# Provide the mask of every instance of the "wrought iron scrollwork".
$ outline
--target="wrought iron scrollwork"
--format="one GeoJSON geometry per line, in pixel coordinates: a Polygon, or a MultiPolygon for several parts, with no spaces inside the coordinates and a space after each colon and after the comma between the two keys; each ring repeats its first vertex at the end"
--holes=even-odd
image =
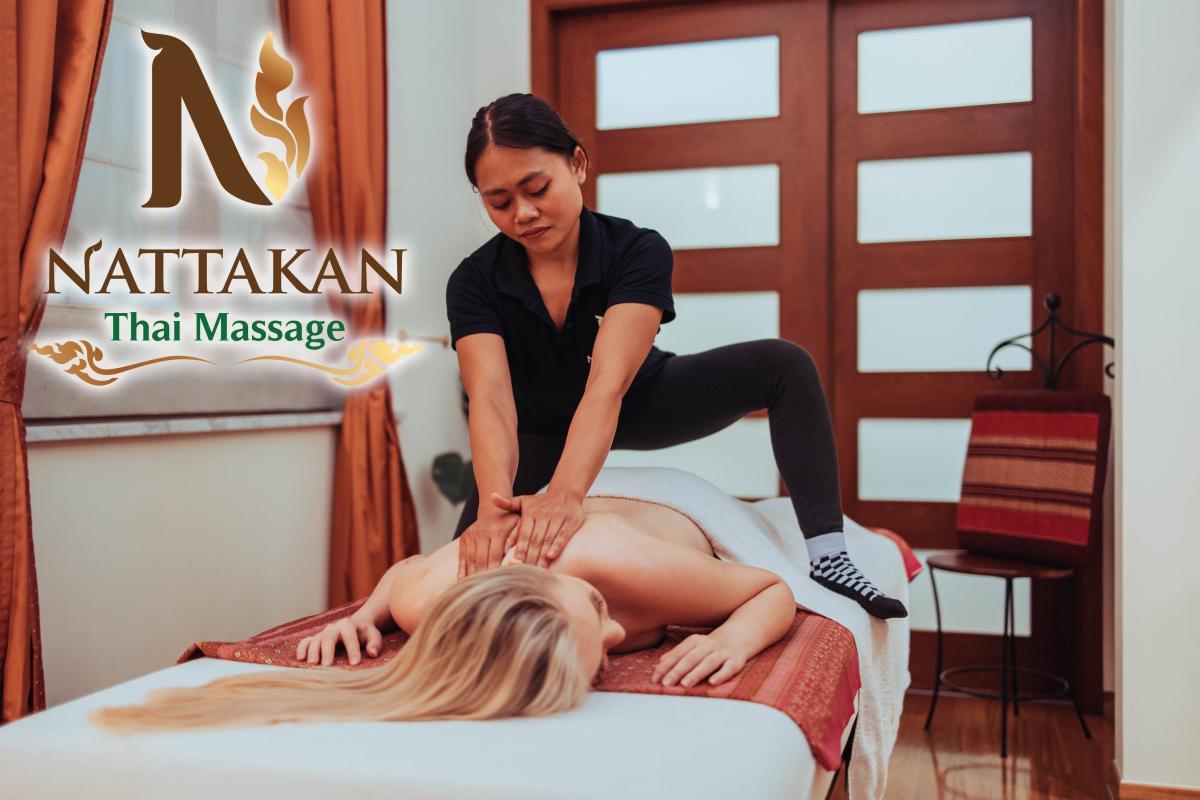
{"type": "MultiPolygon", "coordinates": [[[[1063,368],[1072,356],[1083,347],[1093,344],[1106,344],[1115,349],[1115,340],[1105,335],[1076,330],[1059,318],[1057,313],[1062,303],[1060,296],[1052,291],[1044,299],[1044,305],[1048,311],[1047,317],[1036,327],[1028,333],[1008,339],[998,344],[990,353],[987,362],[987,372],[990,379],[997,380],[1003,377],[1004,370],[992,363],[997,353],[1007,347],[1016,347],[1028,351],[1042,373],[1045,389],[1055,389],[1063,368]],[[1048,360],[1041,357],[1028,345],[1020,341],[1027,338],[1032,342],[1034,336],[1048,329],[1048,360]],[[1056,336],[1058,328],[1080,339],[1072,344],[1055,360],[1056,336]]],[[[1105,365],[1105,372],[1110,378],[1115,377],[1113,370],[1114,362],[1105,365]]]]}

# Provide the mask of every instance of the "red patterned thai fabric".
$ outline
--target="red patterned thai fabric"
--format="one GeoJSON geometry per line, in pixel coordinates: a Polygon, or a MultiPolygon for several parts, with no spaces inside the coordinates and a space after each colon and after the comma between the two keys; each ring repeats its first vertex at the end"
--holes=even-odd
{"type": "Polygon", "coordinates": [[[956,522],[963,546],[972,552],[1077,565],[1084,560],[1094,527],[1100,523],[1100,506],[1107,456],[1110,415],[1108,398],[1101,394],[1040,391],[1011,393],[979,397],[974,410],[956,522]]]}
{"type": "MultiPolygon", "coordinates": [[[[749,661],[739,674],[719,686],[665,687],[649,680],[658,659],[688,635],[701,629],[669,628],[665,640],[658,647],[612,656],[604,680],[595,688],[606,691],[723,698],[766,704],[787,714],[799,727],[809,743],[816,760],[826,769],[835,770],[841,765],[841,735],[854,713],[854,700],[861,685],[857,651],[851,632],[830,619],[799,609],[786,636],[749,661]]],[[[203,656],[286,667],[314,668],[294,658],[299,640],[322,630],[327,624],[353,613],[366,600],[358,600],[321,613],[282,624],[239,642],[200,641],[193,644],[178,658],[178,664],[203,656]]],[[[377,668],[395,656],[408,637],[398,630],[384,636],[380,655],[349,666],[343,649],[337,651],[333,667],[352,670],[377,668]]]]}
{"type": "MultiPolygon", "coordinates": [[[[791,627],[781,640],[751,659],[739,674],[719,686],[665,687],[649,680],[660,657],[697,629],[669,627],[664,641],[658,647],[611,656],[608,670],[596,690],[607,691],[721,698],[763,703],[785,713],[802,730],[819,765],[833,771],[842,764],[842,734],[853,717],[856,697],[861,685],[857,649],[850,631],[828,618],[798,608],[791,627]]],[[[364,598],[310,616],[284,623],[238,642],[196,641],[178,658],[177,663],[205,657],[287,667],[315,668],[294,658],[299,640],[322,630],[328,624],[353,613],[365,602],[364,598]]],[[[391,660],[408,638],[397,630],[384,636],[380,655],[350,666],[343,648],[337,650],[332,668],[355,670],[375,668],[391,660]]],[[[871,529],[894,542],[901,553],[909,581],[913,580],[923,567],[906,541],[893,531],[882,528],[871,529]]]]}

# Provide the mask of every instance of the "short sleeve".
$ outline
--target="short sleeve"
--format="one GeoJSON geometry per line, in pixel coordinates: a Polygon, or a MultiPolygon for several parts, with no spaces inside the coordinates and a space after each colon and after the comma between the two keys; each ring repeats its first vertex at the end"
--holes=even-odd
{"type": "Polygon", "coordinates": [[[503,327],[494,303],[494,294],[473,264],[465,259],[452,273],[447,283],[446,294],[447,315],[450,326],[451,345],[455,350],[457,340],[471,334],[487,332],[503,335],[503,327]]]}
{"type": "Polygon", "coordinates": [[[626,302],[644,303],[661,308],[664,312],[660,324],[668,323],[675,318],[672,290],[673,255],[670,245],[657,231],[646,229],[629,247],[614,268],[615,274],[614,284],[608,296],[607,307],[626,302]]]}

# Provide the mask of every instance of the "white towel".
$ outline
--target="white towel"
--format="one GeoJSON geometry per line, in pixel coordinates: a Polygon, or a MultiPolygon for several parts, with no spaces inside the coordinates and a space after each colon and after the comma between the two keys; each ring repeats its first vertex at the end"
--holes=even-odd
{"type": "MultiPolygon", "coordinates": [[[[851,800],[884,797],[888,761],[895,742],[905,693],[910,681],[908,666],[909,630],[907,619],[875,620],[855,602],[815,584],[809,577],[809,562],[800,528],[789,498],[773,498],[752,503],[736,500],[702,478],[678,469],[655,467],[602,469],[587,495],[626,498],[661,503],[690,517],[707,535],[718,558],[766,569],[785,579],[800,605],[849,628],[857,645],[862,685],[857,698],[858,718],[848,775],[851,800]]],[[[880,590],[908,605],[908,582],[902,556],[893,542],[844,517],[844,529],[848,550],[855,563],[880,590]]]]}

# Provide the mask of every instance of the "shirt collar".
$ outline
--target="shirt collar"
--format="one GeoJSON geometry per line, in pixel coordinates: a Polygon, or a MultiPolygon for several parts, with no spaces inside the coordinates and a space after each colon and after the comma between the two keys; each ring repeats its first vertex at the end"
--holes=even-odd
{"type": "MultiPolygon", "coordinates": [[[[541,302],[541,296],[528,268],[527,254],[523,245],[506,237],[505,246],[496,267],[496,288],[500,292],[525,301],[526,305],[536,309],[541,302]]],[[[601,283],[602,244],[598,221],[593,213],[584,205],[581,210],[579,230],[579,254],[572,296],[577,296],[582,287],[601,283]]]]}

